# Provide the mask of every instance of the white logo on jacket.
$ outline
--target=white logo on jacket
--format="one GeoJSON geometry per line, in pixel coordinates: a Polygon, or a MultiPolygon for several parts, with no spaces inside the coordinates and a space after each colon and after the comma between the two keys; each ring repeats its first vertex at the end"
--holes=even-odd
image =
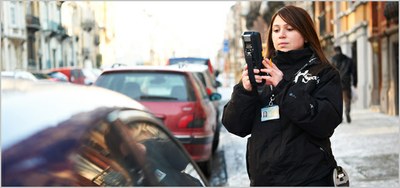
{"type": "Polygon", "coordinates": [[[299,72],[296,76],[294,80],[295,83],[297,83],[301,75],[303,77],[302,80],[303,83],[307,83],[312,80],[317,80],[317,84],[319,82],[319,78],[318,76],[314,76],[309,73],[308,74],[309,70],[305,70],[304,72],[299,72]]]}

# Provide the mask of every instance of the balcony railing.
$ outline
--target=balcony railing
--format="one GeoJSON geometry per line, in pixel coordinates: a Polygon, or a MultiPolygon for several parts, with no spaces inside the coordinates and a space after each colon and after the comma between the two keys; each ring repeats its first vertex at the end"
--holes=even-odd
{"type": "Polygon", "coordinates": [[[39,31],[41,27],[40,23],[40,19],[38,17],[31,15],[26,15],[26,24],[28,31],[30,31],[34,32],[39,31]]]}
{"type": "Polygon", "coordinates": [[[47,31],[49,32],[49,37],[56,37],[60,40],[64,40],[65,39],[69,36],[66,31],[64,27],[58,23],[53,21],[49,21],[48,23],[48,27],[47,31]]]}
{"type": "Polygon", "coordinates": [[[64,27],[60,25],[59,24],[58,31],[58,37],[60,41],[61,39],[61,41],[67,38],[68,36],[69,38],[69,36],[66,31],[64,27]]]}
{"type": "Polygon", "coordinates": [[[59,27],[59,24],[58,23],[53,21],[49,21],[48,25],[48,29],[53,32],[57,32],[59,27]]]}
{"type": "Polygon", "coordinates": [[[81,23],[81,26],[83,30],[89,32],[95,27],[95,23],[94,20],[87,19],[81,23]]]}
{"type": "Polygon", "coordinates": [[[392,19],[396,22],[398,21],[399,11],[398,13],[399,6],[398,2],[386,2],[384,10],[384,16],[385,16],[387,20],[391,20],[392,19]]]}

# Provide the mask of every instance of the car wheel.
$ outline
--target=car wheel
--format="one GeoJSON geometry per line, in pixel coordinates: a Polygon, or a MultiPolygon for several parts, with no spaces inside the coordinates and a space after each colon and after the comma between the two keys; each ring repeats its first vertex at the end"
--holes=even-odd
{"type": "Polygon", "coordinates": [[[219,144],[219,140],[220,134],[221,124],[217,122],[217,128],[216,128],[213,140],[212,148],[212,152],[213,154],[215,153],[217,149],[219,144]]]}
{"type": "Polygon", "coordinates": [[[210,159],[206,161],[201,162],[197,162],[198,165],[201,170],[207,179],[209,179],[211,177],[212,167],[212,157],[210,157],[210,159]]]}

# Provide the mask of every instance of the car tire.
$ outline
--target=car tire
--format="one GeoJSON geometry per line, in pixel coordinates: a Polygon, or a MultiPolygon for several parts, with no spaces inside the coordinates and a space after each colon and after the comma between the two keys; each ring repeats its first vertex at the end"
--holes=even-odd
{"type": "Polygon", "coordinates": [[[198,165],[201,170],[206,178],[209,179],[210,179],[212,170],[212,155],[209,160],[201,162],[197,162],[198,165]]]}
{"type": "Polygon", "coordinates": [[[212,151],[213,155],[215,153],[217,149],[219,144],[219,140],[220,134],[221,124],[217,122],[217,126],[215,132],[212,145],[212,151]]]}

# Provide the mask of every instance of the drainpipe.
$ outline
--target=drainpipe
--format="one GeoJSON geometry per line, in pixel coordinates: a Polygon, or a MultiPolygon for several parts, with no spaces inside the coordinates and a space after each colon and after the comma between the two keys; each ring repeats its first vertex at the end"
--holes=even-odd
{"type": "MultiPolygon", "coordinates": [[[[50,44],[51,40],[49,36],[48,38],[48,43],[47,45],[48,49],[47,64],[47,68],[52,68],[51,60],[49,59],[51,59],[51,55],[50,44]]],[[[47,31],[48,29],[50,33],[51,31],[50,25],[49,12],[49,1],[45,1],[46,5],[46,9],[47,25],[47,31]]]]}
{"type": "MultiPolygon", "coordinates": [[[[63,30],[62,21],[62,15],[61,10],[62,4],[65,2],[63,1],[57,1],[57,5],[59,12],[59,24],[60,24],[58,29],[59,29],[60,32],[62,28],[63,30]]],[[[60,36],[60,42],[61,58],[61,63],[59,64],[62,68],[65,64],[64,58],[63,43],[63,39],[60,33],[61,38],[60,36]]]]}

